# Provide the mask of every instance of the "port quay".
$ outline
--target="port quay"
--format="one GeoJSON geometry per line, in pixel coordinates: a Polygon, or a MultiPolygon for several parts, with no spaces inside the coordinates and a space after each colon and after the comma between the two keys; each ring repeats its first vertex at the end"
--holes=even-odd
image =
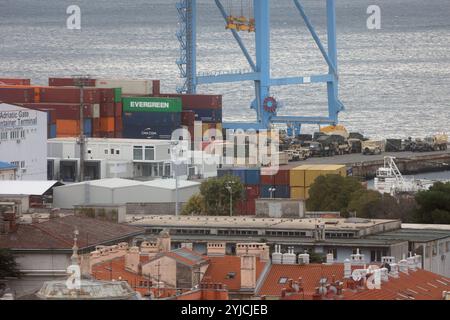
{"type": "Polygon", "coordinates": [[[37,300],[32,309],[42,306],[58,316],[79,311],[81,319],[96,316],[85,308],[88,302],[104,319],[108,310],[128,317],[141,307],[174,318],[275,319],[309,309],[324,317],[347,314],[356,307],[390,314],[384,306],[398,306],[406,319],[418,309],[435,311],[450,299],[450,89],[450,49],[449,0],[390,0],[372,4],[355,0],[215,0],[41,1],[23,0],[0,2],[0,300],[1,310],[17,316],[24,301],[37,300]],[[139,305],[119,307],[119,301],[140,301],[139,305]],[[55,301],[69,303],[60,315],[55,301]],[[423,307],[419,300],[434,301],[432,308],[423,307]],[[330,309],[316,305],[336,301],[330,309]],[[115,305],[101,307],[98,300],[115,305]],[[75,300],[84,307],[71,308],[75,300]],[[341,301],[354,301],[350,307],[341,301]]]}

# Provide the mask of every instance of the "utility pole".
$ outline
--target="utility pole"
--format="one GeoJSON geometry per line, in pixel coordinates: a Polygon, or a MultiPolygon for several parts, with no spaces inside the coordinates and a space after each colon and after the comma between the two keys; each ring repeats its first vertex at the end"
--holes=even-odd
{"type": "Polygon", "coordinates": [[[85,150],[86,138],[84,132],[84,87],[87,82],[87,80],[91,77],[87,75],[85,76],[74,76],[74,81],[76,86],[80,88],[80,126],[79,135],[80,157],[80,164],[79,168],[78,181],[80,182],[84,181],[85,155],[85,150]]]}
{"type": "Polygon", "coordinates": [[[233,208],[232,201],[232,193],[233,195],[232,184],[235,182],[231,181],[228,181],[226,185],[226,189],[229,191],[230,195],[230,210],[229,208],[230,214],[230,218],[232,215],[233,208]]]}
{"type": "Polygon", "coordinates": [[[179,184],[177,166],[178,166],[177,162],[178,158],[178,152],[177,147],[179,143],[179,141],[171,141],[170,144],[171,145],[173,154],[176,158],[172,160],[174,174],[175,180],[175,190],[176,194],[175,213],[177,217],[179,214],[179,184]]]}

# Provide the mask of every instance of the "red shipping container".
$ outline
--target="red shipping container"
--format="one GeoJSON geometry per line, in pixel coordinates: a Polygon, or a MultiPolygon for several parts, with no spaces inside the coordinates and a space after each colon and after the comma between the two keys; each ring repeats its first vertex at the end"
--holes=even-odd
{"type": "MultiPolygon", "coordinates": [[[[79,120],[80,116],[79,110],[80,106],[79,104],[67,104],[37,103],[25,103],[20,105],[30,109],[46,111],[51,111],[51,115],[52,123],[57,119],[79,120]]],[[[94,114],[94,105],[90,104],[83,104],[83,116],[86,118],[93,118],[94,114]]]]}
{"type": "Polygon", "coordinates": [[[93,137],[100,138],[115,138],[115,134],[114,130],[113,132],[111,132],[100,131],[96,133],[93,133],[93,137]]]}
{"type": "Polygon", "coordinates": [[[181,124],[187,126],[194,126],[195,120],[195,112],[188,110],[186,111],[182,111],[181,118],[181,124]]]}
{"type": "Polygon", "coordinates": [[[259,185],[247,185],[245,186],[246,194],[246,198],[247,200],[254,199],[258,198],[260,195],[260,189],[259,185]]]}
{"type": "MultiPolygon", "coordinates": [[[[49,78],[48,84],[50,85],[48,86],[76,86],[75,79],[71,78],[49,78]]],[[[95,79],[85,79],[84,82],[86,87],[95,87],[95,79]]]]}
{"type": "Polygon", "coordinates": [[[116,115],[115,110],[115,104],[113,103],[104,103],[100,104],[100,117],[113,117],[116,115]]]}
{"type": "Polygon", "coordinates": [[[246,211],[247,215],[255,215],[256,213],[256,203],[255,199],[251,199],[253,200],[248,200],[246,203],[246,211]]]}
{"type": "Polygon", "coordinates": [[[0,101],[4,102],[5,103],[27,103],[34,102],[34,89],[29,87],[13,88],[15,87],[1,87],[0,85],[0,101]]]}
{"type": "Polygon", "coordinates": [[[0,78],[0,86],[3,85],[30,85],[32,80],[28,79],[8,78],[0,78]]]}
{"type": "Polygon", "coordinates": [[[235,205],[234,204],[233,213],[235,215],[245,215],[247,210],[246,203],[247,202],[240,200],[242,201],[237,201],[235,205]]]}
{"type": "Polygon", "coordinates": [[[158,96],[156,95],[160,95],[160,80],[153,80],[152,83],[152,90],[153,95],[158,96]]]}
{"type": "MultiPolygon", "coordinates": [[[[51,103],[80,103],[80,89],[73,87],[41,87],[40,90],[40,102],[51,103]]],[[[100,103],[100,91],[95,88],[84,88],[84,103],[100,103]]]]}
{"type": "Polygon", "coordinates": [[[123,107],[122,103],[120,101],[119,103],[115,103],[115,116],[118,117],[122,117],[123,107]]]}
{"type": "Polygon", "coordinates": [[[161,96],[166,97],[181,97],[182,101],[182,106],[183,110],[198,109],[222,109],[222,95],[209,95],[187,94],[161,94],[161,96]]]}
{"type": "Polygon", "coordinates": [[[115,120],[115,131],[118,132],[122,132],[123,130],[123,124],[122,117],[117,117],[116,115],[115,120]]]}
{"type": "Polygon", "coordinates": [[[114,103],[115,97],[115,90],[112,88],[99,88],[96,90],[99,90],[100,94],[100,102],[105,103],[114,103]]]}
{"type": "Polygon", "coordinates": [[[274,185],[275,183],[275,175],[260,175],[261,185],[274,185]]]}
{"type": "Polygon", "coordinates": [[[290,171],[287,169],[279,169],[277,174],[275,175],[274,180],[274,185],[290,185],[290,171]]]}

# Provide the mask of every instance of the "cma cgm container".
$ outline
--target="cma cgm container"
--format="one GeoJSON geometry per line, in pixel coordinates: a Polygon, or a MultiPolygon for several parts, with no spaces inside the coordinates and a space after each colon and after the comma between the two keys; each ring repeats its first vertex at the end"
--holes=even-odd
{"type": "Polygon", "coordinates": [[[155,91],[159,91],[159,85],[159,80],[136,80],[114,79],[97,79],[94,85],[98,88],[121,88],[122,94],[127,95],[149,95],[154,94],[154,89],[154,83],[158,89],[155,91]]]}
{"type": "Polygon", "coordinates": [[[0,78],[0,85],[30,85],[31,83],[30,79],[9,78],[0,78]]]}
{"type": "Polygon", "coordinates": [[[222,109],[222,95],[211,95],[189,94],[161,94],[161,96],[168,97],[178,97],[182,99],[183,110],[206,109],[222,109]]]}
{"type": "Polygon", "coordinates": [[[1,101],[5,103],[29,103],[34,102],[34,88],[28,87],[19,87],[15,88],[10,86],[8,87],[4,87],[0,86],[0,101],[1,101]]]}
{"type": "Polygon", "coordinates": [[[123,138],[130,138],[165,139],[170,139],[172,132],[181,127],[181,99],[177,98],[136,97],[124,97],[122,101],[123,117],[123,138]]]}
{"type": "MultiPolygon", "coordinates": [[[[48,82],[49,86],[76,86],[78,81],[74,78],[57,78],[51,77],[48,82]]],[[[83,79],[83,83],[85,87],[95,87],[95,79],[89,79],[91,78],[87,79],[83,79]]]]}

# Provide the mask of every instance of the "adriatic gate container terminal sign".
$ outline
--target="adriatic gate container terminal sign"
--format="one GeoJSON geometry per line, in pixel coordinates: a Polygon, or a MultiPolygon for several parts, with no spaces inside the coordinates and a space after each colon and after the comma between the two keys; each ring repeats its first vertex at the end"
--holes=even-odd
{"type": "Polygon", "coordinates": [[[0,128],[13,128],[18,127],[33,126],[37,124],[37,116],[36,112],[24,111],[0,111],[0,128]]]}
{"type": "Polygon", "coordinates": [[[123,112],[182,112],[182,105],[181,98],[171,98],[149,97],[125,97],[122,99],[123,105],[123,112]]]}

